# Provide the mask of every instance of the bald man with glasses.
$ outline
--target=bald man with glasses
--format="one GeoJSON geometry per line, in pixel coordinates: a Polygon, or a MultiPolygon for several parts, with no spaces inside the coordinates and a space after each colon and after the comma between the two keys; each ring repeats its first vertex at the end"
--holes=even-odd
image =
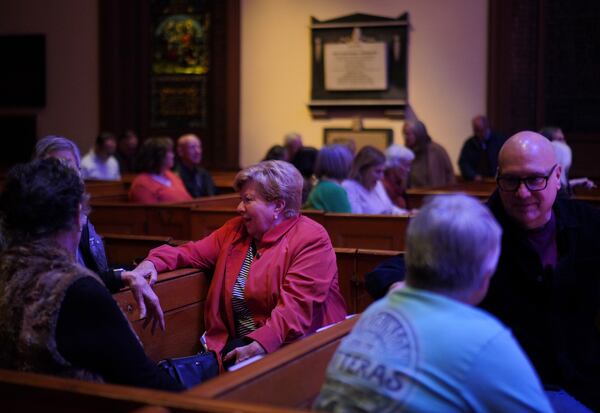
{"type": "Polygon", "coordinates": [[[495,315],[510,328],[537,370],[556,411],[590,411],[578,401],[595,410],[600,410],[600,211],[581,202],[557,198],[560,183],[561,167],[557,163],[551,142],[535,132],[521,132],[509,138],[500,151],[497,178],[498,188],[487,203],[503,230],[501,254],[497,270],[491,281],[489,291],[481,306],[495,315]]]}
{"type": "MultiPolygon", "coordinates": [[[[487,295],[480,306],[496,316],[511,329],[537,371],[555,411],[570,413],[600,411],[600,210],[579,201],[567,199],[557,199],[557,193],[560,188],[561,167],[557,163],[552,143],[539,134],[527,131],[518,133],[506,141],[499,154],[499,165],[496,177],[498,188],[486,203],[503,230],[500,256],[496,272],[491,279],[487,295]]],[[[374,298],[380,298],[395,283],[404,279],[405,267],[403,256],[397,256],[382,263],[373,271],[365,275],[365,286],[374,298]]]]}

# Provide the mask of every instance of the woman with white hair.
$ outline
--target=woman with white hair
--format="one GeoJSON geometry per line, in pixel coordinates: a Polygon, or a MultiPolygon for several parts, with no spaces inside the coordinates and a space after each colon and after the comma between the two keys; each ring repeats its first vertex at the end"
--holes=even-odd
{"type": "Polygon", "coordinates": [[[570,179],[569,174],[572,163],[572,151],[567,143],[563,132],[560,128],[552,126],[547,126],[540,130],[540,134],[550,140],[554,148],[557,162],[561,167],[562,170],[560,178],[561,184],[559,195],[566,197],[571,197],[573,193],[573,188],[579,186],[589,189],[595,188],[596,186],[594,182],[586,177],[570,179]]]}
{"type": "Polygon", "coordinates": [[[265,161],[238,172],[233,187],[240,192],[241,200],[237,209],[240,216],[229,221],[206,238],[177,247],[163,246],[152,250],[148,256],[133,272],[155,278],[157,273],[184,267],[193,267],[213,274],[204,312],[206,331],[204,336],[207,348],[215,354],[217,360],[227,363],[237,363],[256,355],[273,352],[283,345],[295,341],[325,325],[342,320],[346,315],[344,301],[340,293],[335,253],[328,235],[321,225],[299,214],[303,178],[294,166],[284,161],[265,161]]]}
{"type": "MultiPolygon", "coordinates": [[[[101,276],[106,285],[111,292],[115,292],[124,286],[120,276],[120,271],[115,272],[109,268],[102,239],[97,234],[94,227],[87,216],[82,229],[82,233],[76,257],[79,263],[90,269],[101,276]]],[[[43,159],[54,158],[63,160],[65,162],[80,174],[80,165],[81,161],[79,149],[75,143],[65,137],[53,135],[49,135],[39,140],[35,147],[33,159],[43,159]]]]}
{"type": "MultiPolygon", "coordinates": [[[[113,293],[126,286],[130,287],[133,295],[140,308],[142,318],[148,313],[150,318],[155,320],[164,326],[163,314],[158,298],[148,284],[146,280],[131,273],[124,273],[122,269],[113,269],[109,267],[102,238],[96,232],[88,216],[84,213],[85,220],[82,225],[80,238],[75,257],[77,262],[99,275],[108,290],[113,293]]],[[[78,147],[73,141],[61,136],[49,135],[39,140],[35,147],[33,160],[39,160],[53,158],[58,159],[69,166],[80,176],[80,153],[78,147]]]]}
{"type": "Polygon", "coordinates": [[[408,148],[402,145],[394,144],[388,147],[385,152],[386,160],[382,182],[388,196],[393,203],[399,208],[408,209],[406,190],[408,186],[409,176],[411,165],[415,157],[414,153],[408,148]]]}

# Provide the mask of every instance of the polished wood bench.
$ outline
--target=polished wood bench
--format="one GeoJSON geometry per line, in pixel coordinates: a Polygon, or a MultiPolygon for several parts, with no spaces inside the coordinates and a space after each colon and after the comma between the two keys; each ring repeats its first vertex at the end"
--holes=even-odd
{"type": "Polygon", "coordinates": [[[98,233],[110,233],[134,235],[154,235],[169,236],[179,239],[192,239],[190,228],[190,214],[192,209],[202,210],[208,208],[225,209],[233,211],[239,202],[239,197],[236,193],[211,197],[197,198],[189,202],[170,204],[152,204],[148,205],[123,202],[98,202],[92,201],[90,218],[98,233]]]}
{"type": "Polygon", "coordinates": [[[165,244],[170,245],[174,245],[179,243],[169,236],[157,236],[135,235],[104,233],[102,237],[106,252],[109,265],[113,268],[123,266],[130,266],[134,265],[149,254],[147,253],[152,249],[165,244]]]}
{"type": "MultiPolygon", "coordinates": [[[[326,213],[319,211],[303,211],[303,214],[323,225],[330,237],[334,247],[343,248],[362,248],[396,250],[405,250],[405,235],[408,224],[410,218],[403,216],[348,214],[326,213]]],[[[229,220],[237,216],[237,212],[233,210],[219,209],[193,208],[190,215],[190,231],[192,239],[202,239],[220,227],[229,220]]]]}
{"type": "MultiPolygon", "coordinates": [[[[146,205],[105,203],[107,204],[94,204],[90,218],[98,233],[158,236],[169,236],[175,239],[202,239],[220,227],[226,222],[239,215],[235,209],[226,207],[212,208],[209,204],[171,205],[146,205]]],[[[308,210],[301,213],[325,226],[334,247],[349,248],[363,248],[397,250],[405,250],[405,233],[410,218],[403,216],[347,214],[326,213],[308,210]]]]}
{"type": "Polygon", "coordinates": [[[159,274],[157,283],[153,287],[159,299],[164,312],[166,327],[165,331],[158,330],[152,335],[149,325],[145,330],[143,326],[144,320],[139,318],[139,310],[131,292],[126,289],[112,295],[131,323],[143,344],[146,352],[150,358],[156,361],[167,358],[184,356],[196,353],[200,348],[199,340],[204,331],[204,307],[210,279],[203,273],[195,269],[181,269],[159,274]]]}
{"type": "Polygon", "coordinates": [[[189,390],[189,394],[211,399],[264,404],[283,407],[309,409],[318,393],[324,381],[326,369],[332,356],[342,339],[349,333],[359,317],[353,317],[282,348],[251,364],[233,372],[228,372],[189,390]]]}
{"type": "MultiPolygon", "coordinates": [[[[400,253],[399,251],[349,248],[335,248],[340,291],[345,300],[348,313],[361,313],[372,301],[365,288],[364,275],[372,270],[381,262],[400,253]]],[[[150,249],[160,245],[162,240],[171,245],[178,245],[187,241],[177,241],[169,238],[149,237],[135,237],[116,234],[110,234],[104,238],[108,257],[118,256],[123,260],[131,260],[144,258],[150,249]]],[[[128,300],[123,307],[127,313],[131,312],[135,307],[130,293],[121,292],[118,297],[128,300]]],[[[179,278],[178,272],[160,275],[157,288],[165,281],[179,278]]],[[[183,288],[179,299],[183,300],[190,292],[183,288]]],[[[198,272],[198,276],[203,278],[201,283],[208,282],[206,276],[198,272]]],[[[195,295],[187,304],[197,302],[195,295]]],[[[157,290],[162,303],[162,290],[157,290]]],[[[202,286],[203,292],[207,286],[202,286]]],[[[194,271],[190,269],[181,271],[194,271]]],[[[141,332],[144,337],[145,332],[141,332]]]]}
{"type": "MultiPolygon", "coordinates": [[[[429,196],[462,193],[476,198],[483,202],[485,202],[497,188],[497,183],[493,180],[488,180],[483,182],[464,182],[442,187],[428,188],[412,188],[407,190],[408,205],[412,208],[421,208],[425,198],[429,196]]],[[[576,187],[574,190],[573,199],[586,202],[596,207],[600,207],[600,188],[585,189],[587,188],[576,187]]]]}
{"type": "Polygon", "coordinates": [[[88,194],[90,194],[91,200],[95,202],[124,202],[128,200],[128,191],[131,183],[124,181],[107,181],[87,180],[85,183],[85,189],[88,194]]]}
{"type": "MultiPolygon", "coordinates": [[[[204,412],[208,413],[249,412],[283,413],[297,411],[290,408],[309,408],[320,389],[329,360],[342,338],[346,336],[355,323],[355,319],[349,319],[282,348],[258,361],[234,372],[229,372],[180,394],[115,385],[95,383],[38,374],[0,370],[0,397],[4,411],[36,411],[42,409],[49,412],[105,411],[118,412],[204,412]],[[159,410],[145,406],[160,406],[159,410]]],[[[142,331],[140,326],[141,322],[128,291],[117,293],[115,297],[140,335],[148,354],[155,360],[165,357],[193,354],[196,349],[188,348],[195,345],[200,334],[198,327],[202,321],[194,318],[173,322],[172,314],[184,309],[200,314],[200,309],[185,305],[180,296],[186,291],[191,300],[200,299],[205,292],[205,282],[193,279],[200,273],[185,269],[159,275],[159,281],[155,287],[167,316],[168,334],[151,337],[142,331]]]]}
{"type": "MultiPolygon", "coordinates": [[[[214,412],[276,412],[294,411],[277,408],[309,408],[320,389],[328,363],[339,342],[350,331],[356,319],[350,319],[282,348],[257,362],[233,372],[229,372],[179,395],[152,390],[86,382],[49,376],[0,370],[0,398],[9,411],[28,411],[40,409],[50,402],[49,412],[92,411],[181,412],[193,411],[214,412]],[[261,407],[247,403],[263,403],[261,407]],[[160,406],[159,410],[144,406],[160,406]],[[215,399],[209,402],[206,398],[215,399]]],[[[143,342],[147,353],[153,360],[193,354],[198,350],[198,340],[203,330],[203,307],[209,279],[195,269],[182,269],[160,274],[155,289],[165,312],[167,331],[151,335],[148,330],[144,330],[133,298],[127,289],[113,295],[143,342]]],[[[354,273],[357,268],[368,268],[378,263],[379,258],[391,255],[389,251],[379,252],[351,249],[338,249],[337,253],[341,279],[357,282],[361,279],[354,273]]]]}
{"type": "Polygon", "coordinates": [[[173,412],[186,413],[190,412],[209,413],[291,413],[299,411],[270,406],[205,399],[189,393],[172,393],[163,391],[110,384],[96,383],[53,376],[0,369],[0,402],[2,411],[7,413],[20,412],[69,413],[87,412],[92,413],[112,412],[116,413],[137,412],[173,412]]]}
{"type": "Polygon", "coordinates": [[[417,209],[421,208],[426,197],[440,195],[448,195],[462,193],[473,197],[483,202],[485,202],[493,192],[495,188],[490,185],[472,186],[467,183],[460,185],[455,185],[446,187],[432,188],[411,188],[406,191],[407,197],[407,202],[410,208],[417,209]]]}

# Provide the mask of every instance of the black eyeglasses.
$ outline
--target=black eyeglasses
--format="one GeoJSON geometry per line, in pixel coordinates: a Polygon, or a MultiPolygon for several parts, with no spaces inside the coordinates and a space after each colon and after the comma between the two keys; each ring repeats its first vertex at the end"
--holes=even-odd
{"type": "Polygon", "coordinates": [[[555,164],[546,176],[533,175],[522,178],[516,176],[506,175],[498,175],[496,178],[497,185],[502,191],[511,192],[516,192],[523,182],[529,191],[539,191],[544,190],[547,186],[548,181],[558,164],[555,164]]]}

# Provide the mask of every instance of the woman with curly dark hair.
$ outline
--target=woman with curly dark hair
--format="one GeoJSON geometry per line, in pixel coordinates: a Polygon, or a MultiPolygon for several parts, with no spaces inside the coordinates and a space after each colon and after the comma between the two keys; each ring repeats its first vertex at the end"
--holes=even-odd
{"type": "Polygon", "coordinates": [[[136,165],[137,169],[140,173],[133,181],[129,193],[129,199],[134,202],[150,204],[187,201],[192,199],[181,180],[176,174],[171,171],[174,165],[174,161],[173,142],[167,137],[149,138],[144,142],[138,154],[136,165]]]}
{"type": "MultiPolygon", "coordinates": [[[[83,182],[75,170],[65,162],[54,158],[35,161],[13,168],[6,179],[4,190],[0,196],[0,217],[9,243],[0,256],[0,367],[96,381],[100,381],[162,389],[179,390],[180,386],[163,373],[145,354],[139,340],[108,290],[96,274],[77,263],[76,254],[88,207],[83,182]]],[[[145,279],[136,277],[151,291],[145,279]]]]}

